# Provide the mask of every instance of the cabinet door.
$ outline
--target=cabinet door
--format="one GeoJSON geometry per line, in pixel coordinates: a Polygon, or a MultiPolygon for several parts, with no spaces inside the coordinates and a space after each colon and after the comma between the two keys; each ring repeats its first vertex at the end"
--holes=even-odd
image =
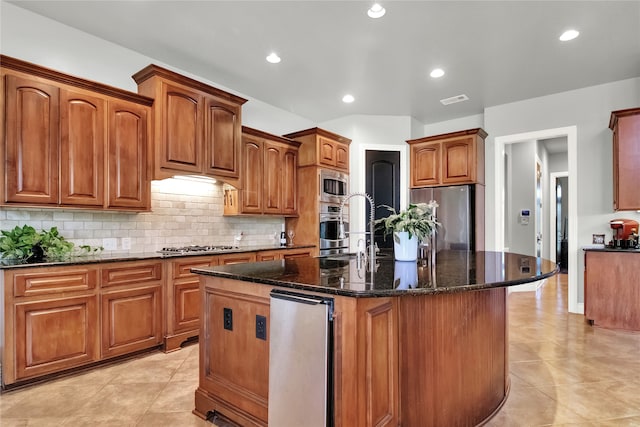
{"type": "Polygon", "coordinates": [[[58,154],[59,150],[59,89],[52,85],[7,74],[6,79],[5,109],[6,167],[5,175],[6,187],[5,202],[44,204],[57,204],[59,196],[58,154]]]}
{"type": "Polygon", "coordinates": [[[336,167],[340,168],[348,172],[349,170],[349,147],[340,143],[336,143],[336,167]]]}
{"type": "Polygon", "coordinates": [[[60,113],[61,118],[60,153],[60,203],[65,204],[102,207],[104,203],[104,176],[105,122],[106,104],[105,99],[95,96],[63,89],[60,93],[61,102],[60,113]]]}
{"type": "Polygon", "coordinates": [[[474,137],[471,136],[455,140],[447,141],[442,142],[443,154],[443,165],[442,184],[450,184],[468,182],[473,182],[475,179],[475,164],[474,137]]]}
{"type": "Polygon", "coordinates": [[[640,111],[636,114],[618,118],[617,127],[614,131],[614,209],[619,210],[636,210],[640,209],[640,191],[638,191],[638,182],[640,182],[640,111]]]}
{"type": "Polygon", "coordinates": [[[275,144],[265,141],[264,146],[263,189],[263,213],[276,214],[282,213],[281,198],[283,183],[283,177],[281,171],[281,164],[283,160],[283,154],[284,148],[280,145],[275,144]]]}
{"type": "Polygon", "coordinates": [[[98,320],[96,296],[80,296],[80,297],[24,302],[15,304],[15,317],[16,379],[23,379],[63,370],[87,364],[98,360],[98,320]]]}
{"type": "Polygon", "coordinates": [[[337,165],[336,156],[336,143],[329,139],[322,137],[318,137],[319,163],[323,165],[335,167],[337,165]]]}
{"type": "Polygon", "coordinates": [[[158,108],[162,108],[161,119],[161,141],[159,167],[172,170],[193,173],[202,173],[202,160],[203,156],[202,143],[203,134],[202,115],[203,96],[198,92],[164,82],[162,83],[161,98],[158,108]]]}
{"type": "Polygon", "coordinates": [[[436,143],[432,143],[416,144],[411,146],[411,157],[412,161],[411,170],[411,187],[419,187],[440,184],[441,143],[436,143]]]}
{"type": "Polygon", "coordinates": [[[102,358],[120,355],[152,347],[162,343],[162,310],[161,291],[163,287],[159,284],[150,286],[106,292],[101,295],[102,331],[102,358]]]}
{"type": "Polygon", "coordinates": [[[108,120],[108,202],[107,207],[119,207],[146,210],[150,209],[150,183],[147,177],[148,109],[142,106],[121,101],[111,101],[109,105],[108,120]]]}
{"type": "Polygon", "coordinates": [[[285,215],[296,215],[298,212],[297,188],[298,184],[297,179],[298,155],[298,151],[295,150],[288,149],[284,151],[282,158],[281,171],[282,184],[281,197],[281,203],[282,213],[285,215]]]}
{"type": "Polygon", "coordinates": [[[244,168],[242,196],[242,213],[262,213],[263,209],[263,194],[263,140],[246,134],[243,138],[243,156],[244,168]]]}
{"type": "Polygon", "coordinates": [[[241,106],[229,104],[215,98],[206,97],[204,149],[206,161],[204,168],[204,173],[210,175],[237,178],[239,174],[239,161],[241,138],[240,116],[241,106]]]}
{"type": "Polygon", "coordinates": [[[284,251],[273,250],[275,251],[261,251],[257,252],[256,256],[256,260],[259,261],[267,261],[278,260],[282,259],[282,252],[284,251]]]}

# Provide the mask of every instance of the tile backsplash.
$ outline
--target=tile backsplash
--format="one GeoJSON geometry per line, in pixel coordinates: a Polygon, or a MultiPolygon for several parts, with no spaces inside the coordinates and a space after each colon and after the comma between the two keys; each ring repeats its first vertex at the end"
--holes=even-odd
{"type": "Polygon", "coordinates": [[[277,246],[279,234],[285,219],[277,216],[223,217],[223,193],[221,184],[177,179],[168,179],[160,181],[152,181],[152,211],[147,213],[136,213],[51,209],[0,208],[0,229],[5,230],[28,224],[39,230],[56,226],[64,237],[78,245],[104,246],[104,239],[114,239],[118,249],[110,252],[150,252],[166,247],[198,244],[248,246],[277,246]],[[122,249],[123,238],[130,238],[131,249],[122,249]],[[242,232],[242,239],[236,239],[242,232]]]}

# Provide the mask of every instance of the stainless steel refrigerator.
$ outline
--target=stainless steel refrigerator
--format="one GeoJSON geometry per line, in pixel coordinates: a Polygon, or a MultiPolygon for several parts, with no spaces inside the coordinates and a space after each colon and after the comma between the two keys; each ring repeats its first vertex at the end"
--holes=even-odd
{"type": "Polygon", "coordinates": [[[410,203],[426,203],[434,199],[439,205],[436,210],[436,219],[440,223],[435,236],[435,244],[436,252],[443,250],[484,250],[484,185],[472,184],[474,185],[462,185],[414,189],[410,190],[410,203]]]}

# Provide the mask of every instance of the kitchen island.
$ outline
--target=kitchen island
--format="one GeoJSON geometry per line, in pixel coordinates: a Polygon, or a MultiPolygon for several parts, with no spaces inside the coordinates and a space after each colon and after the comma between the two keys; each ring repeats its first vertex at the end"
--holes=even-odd
{"type": "MultiPolygon", "coordinates": [[[[264,426],[268,424],[269,381],[270,293],[275,289],[328,297],[333,300],[333,344],[330,354],[332,369],[330,376],[330,411],[334,426],[475,426],[490,418],[503,404],[509,392],[508,357],[507,287],[543,279],[557,272],[556,264],[539,258],[509,253],[489,252],[441,251],[432,262],[395,262],[392,257],[378,258],[373,269],[349,257],[309,258],[193,269],[200,277],[202,300],[199,386],[195,394],[195,413],[204,418],[219,414],[242,426],[264,426]],[[263,319],[266,335],[261,337],[258,319],[263,319]]],[[[291,351],[295,351],[295,343],[290,343],[291,351]]]]}

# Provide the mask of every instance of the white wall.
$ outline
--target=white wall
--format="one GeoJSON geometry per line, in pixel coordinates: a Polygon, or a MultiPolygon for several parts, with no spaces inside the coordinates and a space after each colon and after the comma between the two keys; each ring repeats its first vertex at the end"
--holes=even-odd
{"type": "Polygon", "coordinates": [[[509,203],[508,215],[505,219],[505,225],[510,229],[509,238],[505,243],[511,252],[534,256],[535,226],[535,163],[536,145],[535,141],[510,144],[510,176],[508,176],[508,186],[510,190],[508,195],[509,203]],[[529,210],[530,216],[528,225],[522,225],[519,220],[519,214],[522,209],[529,210]]]}

